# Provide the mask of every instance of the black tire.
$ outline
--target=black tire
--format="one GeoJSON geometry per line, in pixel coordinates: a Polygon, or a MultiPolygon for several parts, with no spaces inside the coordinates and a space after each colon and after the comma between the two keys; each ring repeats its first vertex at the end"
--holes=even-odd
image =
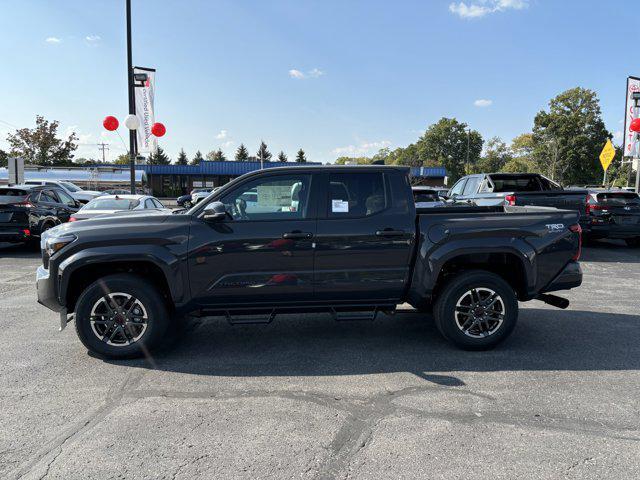
{"type": "MultiPolygon", "coordinates": [[[[479,270],[462,272],[448,282],[440,293],[434,306],[434,316],[436,325],[441,334],[450,342],[461,349],[470,350],[484,350],[493,348],[508,337],[516,325],[518,316],[518,305],[517,296],[513,288],[499,276],[490,272],[479,270]],[[487,295],[484,300],[488,300],[491,291],[499,296],[499,303],[495,303],[490,310],[485,309],[485,313],[492,312],[489,317],[478,316],[477,318],[491,318],[485,321],[479,319],[476,325],[476,313],[484,307],[480,306],[475,308],[463,305],[459,307],[460,312],[456,311],[457,303],[467,298],[472,299],[474,288],[476,292],[475,297],[487,295]],[[472,322],[472,328],[468,328],[466,333],[461,329],[467,325],[467,321],[472,322]],[[502,315],[495,314],[493,308],[503,311],[502,315]],[[481,337],[485,328],[487,336],[481,337]],[[461,312],[468,309],[469,313],[461,312]]],[[[484,302],[478,301],[478,305],[484,302]]]]}
{"type": "MultiPolygon", "coordinates": [[[[85,347],[91,352],[100,356],[113,359],[135,358],[147,355],[161,345],[171,323],[169,312],[165,301],[155,287],[142,277],[130,274],[117,274],[107,276],[98,280],[85,289],[78,299],[75,310],[75,323],[77,335],[85,347]],[[91,318],[92,309],[101,307],[103,312],[108,312],[107,307],[104,303],[106,293],[113,295],[117,293],[126,294],[137,300],[142,307],[141,311],[146,313],[146,321],[140,320],[140,324],[130,323],[132,329],[125,332],[126,325],[111,321],[111,330],[104,330],[105,334],[101,339],[97,330],[108,329],[108,325],[92,325],[91,318]],[[110,333],[115,335],[113,340],[105,339],[110,333]],[[139,338],[132,338],[141,331],[139,338]],[[111,345],[107,341],[117,343],[111,345]],[[146,327],[142,330],[142,323],[146,327]],[[114,333],[118,328],[120,332],[114,333]]],[[[115,295],[111,300],[116,303],[123,301],[124,296],[115,295]]],[[[110,321],[106,314],[102,320],[110,321]]],[[[125,323],[121,315],[118,322],[125,323]]]]}
{"type": "Polygon", "coordinates": [[[629,238],[625,239],[625,241],[628,247],[630,247],[635,248],[640,247],[640,237],[632,237],[634,238],[629,238]]]}

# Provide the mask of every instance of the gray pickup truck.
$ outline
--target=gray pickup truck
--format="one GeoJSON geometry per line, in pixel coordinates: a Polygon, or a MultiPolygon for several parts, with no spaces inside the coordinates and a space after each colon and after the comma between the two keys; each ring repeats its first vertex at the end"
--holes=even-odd
{"type": "Polygon", "coordinates": [[[580,224],[584,226],[586,219],[586,205],[588,194],[587,190],[573,189],[565,189],[555,182],[542,175],[533,173],[489,173],[466,176],[457,181],[449,191],[448,196],[450,201],[455,204],[466,204],[478,206],[525,206],[529,205],[551,207],[567,210],[577,211],[580,216],[580,224]]]}

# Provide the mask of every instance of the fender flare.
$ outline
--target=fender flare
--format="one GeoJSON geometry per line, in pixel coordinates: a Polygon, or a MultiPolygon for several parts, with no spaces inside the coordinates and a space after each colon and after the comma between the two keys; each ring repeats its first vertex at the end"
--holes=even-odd
{"type": "Polygon", "coordinates": [[[58,300],[61,305],[66,305],[66,299],[73,273],[84,267],[99,264],[107,264],[111,262],[147,262],[159,268],[162,272],[174,304],[183,303],[186,293],[184,287],[185,283],[179,259],[165,248],[159,245],[142,244],[138,245],[119,245],[90,247],[73,254],[60,263],[58,270],[58,300]]]}
{"type": "Polygon", "coordinates": [[[514,239],[505,237],[493,237],[488,245],[479,246],[477,240],[473,238],[465,238],[455,239],[436,246],[427,252],[419,252],[416,261],[420,264],[415,266],[420,269],[414,275],[412,281],[417,280],[419,284],[411,288],[423,290],[416,292],[422,297],[430,297],[435,287],[437,280],[445,264],[456,257],[465,255],[505,253],[513,255],[518,259],[525,274],[525,286],[527,295],[534,291],[537,277],[536,262],[536,253],[533,247],[521,238],[514,239]]]}

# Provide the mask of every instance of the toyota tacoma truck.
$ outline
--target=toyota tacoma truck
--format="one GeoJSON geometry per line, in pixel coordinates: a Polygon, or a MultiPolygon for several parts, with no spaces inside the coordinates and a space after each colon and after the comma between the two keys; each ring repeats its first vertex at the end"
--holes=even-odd
{"type": "Polygon", "coordinates": [[[112,359],[139,356],[171,337],[186,315],[222,315],[232,323],[269,322],[280,313],[327,311],[339,320],[375,318],[378,312],[393,313],[398,305],[407,302],[428,317],[431,313],[442,336],[462,349],[491,349],[511,333],[518,318],[518,301],[538,299],[565,309],[569,302],[548,292],[578,287],[583,279],[580,267],[581,232],[577,213],[553,208],[519,206],[416,208],[407,168],[384,166],[325,167],[298,166],[260,170],[233,180],[184,213],[148,216],[130,212],[62,225],[51,230],[42,239],[42,264],[37,271],[37,301],[60,314],[61,329],[73,319],[79,339],[92,352],[112,359]]]}

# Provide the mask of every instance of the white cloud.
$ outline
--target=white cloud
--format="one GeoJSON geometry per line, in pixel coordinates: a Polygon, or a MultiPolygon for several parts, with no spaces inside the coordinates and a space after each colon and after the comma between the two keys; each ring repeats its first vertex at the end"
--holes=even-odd
{"type": "Polygon", "coordinates": [[[317,68],[315,68],[310,71],[309,70],[308,76],[312,78],[319,78],[319,77],[324,75],[324,72],[321,70],[317,68]]]}
{"type": "Polygon", "coordinates": [[[300,80],[308,78],[318,78],[326,74],[325,72],[317,68],[313,68],[306,73],[300,70],[296,69],[291,69],[288,71],[289,77],[300,80]]]}
{"type": "Polygon", "coordinates": [[[98,43],[99,41],[100,43],[101,37],[98,35],[87,35],[85,38],[86,42],[93,45],[98,43]]]}
{"type": "Polygon", "coordinates": [[[216,135],[216,139],[222,140],[227,138],[228,136],[228,131],[226,130],[222,130],[216,135]]]}
{"type": "Polygon", "coordinates": [[[296,69],[290,69],[288,73],[291,78],[298,79],[303,79],[305,78],[305,74],[301,71],[296,69]]]}
{"type": "Polygon", "coordinates": [[[481,108],[483,108],[491,106],[493,103],[493,101],[489,99],[478,99],[474,101],[474,106],[481,108]]]}
{"type": "Polygon", "coordinates": [[[232,146],[236,143],[232,140],[228,140],[228,141],[222,143],[222,147],[223,147],[227,148],[232,146]]]}
{"type": "Polygon", "coordinates": [[[449,11],[454,14],[466,19],[480,18],[492,13],[501,12],[508,10],[521,10],[528,7],[528,0],[475,0],[475,2],[467,4],[463,1],[456,3],[454,2],[449,5],[449,11]]]}
{"type": "Polygon", "coordinates": [[[57,37],[51,36],[52,37],[47,37],[45,40],[46,43],[53,44],[58,44],[62,42],[62,40],[61,39],[57,37]]]}
{"type": "Polygon", "coordinates": [[[383,148],[389,147],[392,143],[386,139],[381,141],[373,142],[364,142],[357,145],[350,145],[342,147],[338,147],[331,151],[336,155],[362,155],[370,153],[374,153],[383,148]]]}
{"type": "Polygon", "coordinates": [[[619,130],[614,132],[613,137],[614,141],[618,142],[622,142],[623,138],[623,132],[619,130]]]}

